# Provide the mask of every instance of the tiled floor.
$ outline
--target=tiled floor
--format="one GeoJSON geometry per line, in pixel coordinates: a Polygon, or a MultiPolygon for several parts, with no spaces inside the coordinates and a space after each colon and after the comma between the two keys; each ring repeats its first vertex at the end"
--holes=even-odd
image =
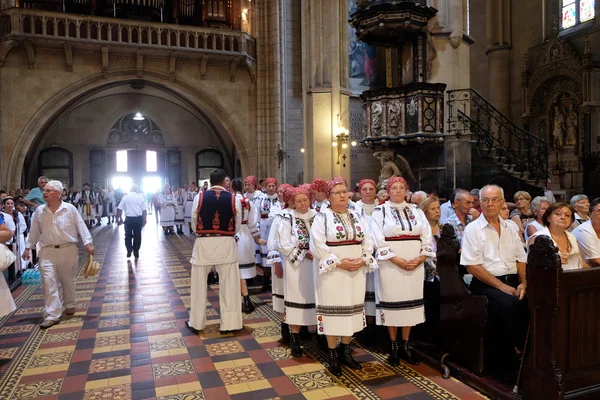
{"type": "Polygon", "coordinates": [[[93,229],[98,259],[103,266],[98,277],[84,278],[81,274],[77,279],[78,313],[46,331],[38,329],[43,305],[42,288],[35,285],[23,286],[16,292],[18,311],[0,320],[0,399],[90,399],[140,399],[179,400],[210,399],[354,399],[483,399],[473,389],[454,380],[443,380],[438,372],[424,365],[391,367],[386,364],[384,355],[356,346],[355,357],[364,364],[361,372],[345,369],[342,377],[337,379],[328,374],[324,366],[325,354],[313,341],[305,344],[306,356],[293,360],[287,347],[281,345],[277,317],[270,307],[270,296],[261,294],[252,296],[258,310],[244,318],[244,329],[234,334],[220,335],[218,327],[218,286],[209,291],[210,308],[206,312],[211,324],[199,335],[194,335],[185,327],[190,299],[190,258],[192,246],[191,236],[164,236],[151,219],[144,231],[140,261],[136,267],[127,261],[122,240],[124,230],[105,225],[93,229]]]}

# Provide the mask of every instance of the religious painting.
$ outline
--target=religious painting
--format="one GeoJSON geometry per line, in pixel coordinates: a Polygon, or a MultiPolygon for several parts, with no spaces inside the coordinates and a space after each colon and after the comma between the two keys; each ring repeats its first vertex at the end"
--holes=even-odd
{"type": "Polygon", "coordinates": [[[404,43],[400,49],[400,58],[401,62],[399,66],[401,74],[401,84],[406,85],[414,82],[414,73],[413,50],[413,42],[409,40],[404,43]]]}
{"type": "MultiPolygon", "coordinates": [[[[350,89],[355,92],[360,92],[374,88],[379,78],[378,76],[377,47],[369,46],[362,42],[357,41],[355,29],[348,23],[349,63],[349,75],[350,89]]],[[[356,11],[356,0],[348,0],[348,17],[356,11]]]]}

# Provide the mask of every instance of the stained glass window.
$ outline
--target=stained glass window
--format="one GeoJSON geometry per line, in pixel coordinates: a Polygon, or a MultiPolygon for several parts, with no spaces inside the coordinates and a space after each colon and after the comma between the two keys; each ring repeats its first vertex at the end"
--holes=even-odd
{"type": "Polygon", "coordinates": [[[595,18],[595,0],[562,0],[562,6],[561,25],[562,29],[566,29],[595,18]]]}

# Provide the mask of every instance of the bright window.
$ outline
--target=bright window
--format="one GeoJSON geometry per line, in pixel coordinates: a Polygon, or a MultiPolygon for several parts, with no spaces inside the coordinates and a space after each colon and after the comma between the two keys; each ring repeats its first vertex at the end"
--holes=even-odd
{"type": "Polygon", "coordinates": [[[562,29],[566,29],[595,18],[595,0],[562,0],[562,5],[561,24],[562,29]]]}
{"type": "Polygon", "coordinates": [[[127,150],[123,150],[121,151],[117,151],[116,154],[116,171],[119,172],[126,172],[128,171],[128,167],[127,150]]]}
{"type": "Polygon", "coordinates": [[[148,150],[147,152],[146,150],[146,171],[149,172],[157,172],[157,155],[156,151],[152,151],[148,150]]]}

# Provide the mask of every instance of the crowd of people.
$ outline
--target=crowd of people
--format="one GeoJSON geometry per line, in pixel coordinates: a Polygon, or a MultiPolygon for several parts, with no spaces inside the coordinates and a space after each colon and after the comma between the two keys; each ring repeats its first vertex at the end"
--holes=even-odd
{"type": "MultiPolygon", "coordinates": [[[[188,327],[196,333],[206,327],[207,277],[215,269],[219,275],[219,296],[222,333],[242,329],[243,314],[255,310],[249,295],[247,280],[256,277],[258,267],[263,275],[263,291],[271,291],[274,310],[281,315],[281,338],[287,342],[294,357],[303,355],[302,342],[309,337],[309,327],[315,327],[319,342],[328,349],[328,369],[335,376],[341,375],[341,364],[358,370],[362,365],[351,356],[350,339],[359,332],[366,336],[377,325],[387,327],[391,345],[387,362],[397,366],[402,359],[411,364],[419,364],[410,347],[411,328],[425,322],[427,297],[440,288],[436,270],[436,243],[444,224],[452,225],[460,248],[460,265],[471,292],[488,297],[490,314],[499,320],[518,361],[523,351],[528,322],[526,262],[528,249],[542,234],[551,238],[557,248],[564,269],[600,267],[600,198],[591,201],[583,194],[573,196],[569,202],[555,201],[551,191],[534,198],[528,192],[518,191],[510,203],[499,186],[487,185],[480,189],[455,189],[448,201],[442,203],[435,193],[412,192],[403,177],[390,177],[380,188],[373,180],[363,179],[353,189],[343,177],[326,181],[318,178],[310,183],[294,186],[269,178],[259,182],[255,176],[231,179],[221,170],[213,170],[209,184],[199,188],[195,182],[172,191],[168,184],[149,201],[165,234],[184,234],[185,225],[195,240],[191,264],[191,306],[188,327]]],[[[106,216],[109,223],[120,222],[122,210],[135,226],[126,242],[129,257],[132,247],[131,240],[146,222],[146,209],[137,196],[134,214],[119,191],[95,189],[86,184],[81,192],[77,188],[62,191],[59,200],[73,206],[77,216],[90,227],[106,216]]],[[[53,192],[43,189],[48,180],[41,176],[37,187],[20,199],[17,192],[0,194],[4,208],[2,228],[12,230],[13,238],[10,242],[24,269],[29,258],[28,249],[34,249],[41,232],[31,233],[31,221],[47,215],[35,212],[38,205],[53,192]]],[[[74,218],[74,222],[91,255],[91,239],[74,218]]],[[[57,305],[47,300],[47,314],[56,322],[57,305]]],[[[74,306],[65,291],[65,304],[68,311],[74,306]]],[[[137,260],[140,245],[134,238],[133,250],[137,260]]],[[[45,286],[49,278],[42,274],[45,286]]]]}

